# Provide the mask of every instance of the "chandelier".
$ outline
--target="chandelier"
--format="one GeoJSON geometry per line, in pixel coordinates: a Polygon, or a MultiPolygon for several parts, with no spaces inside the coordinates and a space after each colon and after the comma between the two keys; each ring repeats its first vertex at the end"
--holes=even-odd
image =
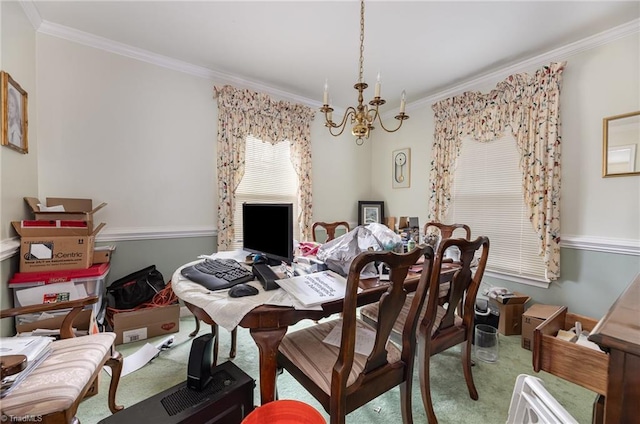
{"type": "Polygon", "coordinates": [[[332,113],[334,109],[329,105],[328,83],[326,80],[324,86],[323,105],[319,110],[325,114],[325,126],[329,128],[330,135],[339,136],[345,131],[348,119],[352,126],[352,133],[356,138],[356,144],[361,145],[364,143],[364,139],[368,139],[371,131],[374,129],[373,123],[377,120],[381,128],[387,132],[396,132],[402,125],[403,121],[409,118],[405,113],[405,104],[406,94],[404,90],[402,94],[399,113],[394,118],[400,121],[398,125],[395,129],[389,129],[384,126],[379,111],[379,107],[387,102],[380,97],[380,90],[381,86],[380,77],[378,73],[374,96],[368,105],[363,104],[363,91],[369,86],[364,81],[363,75],[364,55],[364,0],[361,0],[360,23],[360,38],[359,75],[358,82],[353,86],[358,92],[358,104],[355,108],[351,106],[347,108],[341,122],[337,125],[332,119],[332,113]]]}

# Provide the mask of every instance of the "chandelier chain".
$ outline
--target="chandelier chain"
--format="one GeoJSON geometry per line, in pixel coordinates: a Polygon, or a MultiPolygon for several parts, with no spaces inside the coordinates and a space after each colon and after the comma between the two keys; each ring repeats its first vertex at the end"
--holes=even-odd
{"type": "Polygon", "coordinates": [[[362,0],[361,3],[360,29],[360,48],[359,71],[359,78],[358,82],[362,83],[364,80],[363,74],[364,62],[364,17],[365,9],[364,0],[362,0]]]}
{"type": "Polygon", "coordinates": [[[379,112],[379,107],[387,102],[380,95],[380,74],[378,74],[378,79],[375,85],[375,93],[374,97],[368,104],[364,103],[363,92],[368,86],[364,81],[364,17],[365,9],[364,0],[360,1],[360,42],[359,71],[358,80],[354,87],[358,92],[358,102],[356,107],[349,106],[346,110],[339,124],[332,120],[332,113],[334,110],[329,103],[328,83],[325,81],[323,97],[323,104],[320,110],[325,116],[325,126],[329,129],[329,133],[334,136],[340,136],[346,128],[348,120],[353,124],[351,133],[356,137],[356,144],[360,145],[364,143],[364,139],[369,138],[370,132],[375,128],[373,124],[377,121],[383,130],[391,133],[399,130],[405,120],[409,118],[405,113],[405,94],[403,90],[399,114],[395,116],[396,120],[400,121],[396,128],[390,129],[385,127],[379,112]]]}

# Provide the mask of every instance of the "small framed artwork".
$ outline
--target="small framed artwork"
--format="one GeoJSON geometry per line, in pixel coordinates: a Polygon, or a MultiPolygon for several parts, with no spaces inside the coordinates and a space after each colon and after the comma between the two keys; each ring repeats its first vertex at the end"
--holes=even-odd
{"type": "Polygon", "coordinates": [[[392,168],[391,175],[391,179],[393,188],[409,188],[411,181],[411,149],[407,148],[405,149],[394,150],[391,156],[391,164],[392,168]]]}
{"type": "Polygon", "coordinates": [[[358,225],[366,225],[372,223],[384,223],[384,201],[358,201],[358,225]]]}
{"type": "Polygon", "coordinates": [[[27,93],[7,72],[0,72],[0,94],[1,100],[0,104],[1,130],[1,144],[24,154],[28,153],[28,140],[27,133],[28,125],[27,112],[28,108],[27,101],[27,93]]]}

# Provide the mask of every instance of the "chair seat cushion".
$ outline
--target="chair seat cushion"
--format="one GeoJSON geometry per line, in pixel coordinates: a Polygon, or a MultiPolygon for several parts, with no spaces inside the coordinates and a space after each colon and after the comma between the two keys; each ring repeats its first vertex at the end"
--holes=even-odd
{"type": "MultiPolygon", "coordinates": [[[[393,332],[401,336],[404,329],[404,325],[414,298],[414,293],[408,294],[402,309],[393,327],[393,332]]],[[[374,322],[378,321],[379,303],[377,302],[365,306],[360,309],[360,314],[374,322]]],[[[439,326],[447,310],[443,306],[437,305],[436,319],[434,325],[432,328],[431,332],[432,336],[439,326]]],[[[426,312],[427,302],[425,301],[423,308],[419,316],[420,323],[426,312]]]]}
{"type": "Polygon", "coordinates": [[[102,333],[92,335],[59,340],[51,343],[51,354],[1,401],[1,411],[4,416],[40,416],[68,409],[78,398],[83,390],[88,384],[97,367],[102,365],[115,340],[115,333],[102,333]]]}
{"type": "MultiPolygon", "coordinates": [[[[287,334],[283,339],[279,347],[279,351],[326,393],[330,394],[331,381],[333,368],[339,353],[339,347],[322,342],[336,325],[341,325],[341,319],[335,319],[287,334]]],[[[347,387],[352,384],[361,373],[366,363],[367,356],[355,352],[353,366],[347,381],[347,387]]],[[[393,343],[387,343],[387,361],[392,364],[400,360],[401,356],[400,350],[393,343]]],[[[358,328],[364,328],[376,332],[374,328],[357,319],[356,324],[358,328]]]]}

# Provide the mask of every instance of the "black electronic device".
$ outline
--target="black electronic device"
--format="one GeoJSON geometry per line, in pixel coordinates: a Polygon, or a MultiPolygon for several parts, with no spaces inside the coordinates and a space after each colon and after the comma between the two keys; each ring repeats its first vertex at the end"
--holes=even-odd
{"type": "Polygon", "coordinates": [[[283,262],[290,264],[293,260],[293,205],[289,203],[243,203],[242,207],[243,239],[243,249],[249,252],[260,254],[266,257],[271,264],[279,264],[283,262]]]}
{"type": "Polygon", "coordinates": [[[257,295],[260,291],[258,289],[248,284],[239,284],[229,289],[229,296],[234,298],[241,297],[257,295]]]}
{"type": "Polygon", "coordinates": [[[245,417],[253,410],[255,381],[229,360],[212,369],[210,383],[201,391],[192,390],[187,386],[187,382],[183,382],[127,408],[100,421],[99,424],[138,424],[143,423],[166,424],[185,424],[194,423],[217,424],[240,424],[245,417]]]}
{"type": "Polygon", "coordinates": [[[213,365],[213,350],[216,335],[209,333],[196,338],[192,342],[189,358],[187,372],[187,388],[198,391],[203,390],[212,379],[211,373],[213,365]]]}
{"type": "Polygon", "coordinates": [[[205,259],[204,261],[185,267],[181,271],[181,275],[190,280],[199,284],[212,291],[224,289],[232,287],[236,285],[250,281],[254,279],[252,272],[235,260],[231,259],[205,259]]]}
{"type": "Polygon", "coordinates": [[[267,263],[255,263],[252,267],[252,271],[254,276],[262,283],[264,290],[273,290],[281,287],[274,281],[280,278],[270,267],[267,263]]]}

